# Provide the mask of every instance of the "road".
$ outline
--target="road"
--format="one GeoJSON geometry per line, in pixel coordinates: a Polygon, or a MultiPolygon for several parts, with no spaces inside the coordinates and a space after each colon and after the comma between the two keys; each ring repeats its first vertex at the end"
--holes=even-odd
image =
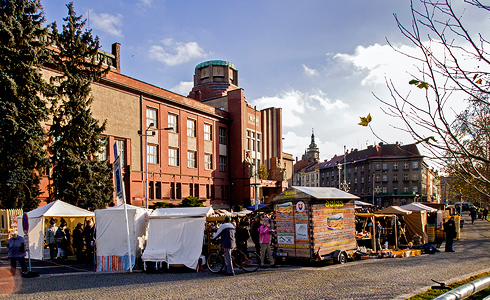
{"type": "Polygon", "coordinates": [[[284,266],[277,269],[263,269],[255,273],[247,274],[237,271],[237,276],[231,277],[212,274],[208,271],[198,273],[194,272],[144,273],[116,273],[106,274],[81,272],[69,275],[44,275],[38,278],[24,279],[18,276],[10,277],[6,268],[0,268],[0,298],[31,299],[181,299],[404,299],[412,295],[425,290],[432,285],[431,279],[448,283],[490,270],[490,256],[488,252],[490,245],[490,222],[479,220],[473,225],[466,219],[461,239],[455,242],[454,253],[439,253],[406,258],[374,259],[348,263],[344,265],[308,266],[284,266]]]}

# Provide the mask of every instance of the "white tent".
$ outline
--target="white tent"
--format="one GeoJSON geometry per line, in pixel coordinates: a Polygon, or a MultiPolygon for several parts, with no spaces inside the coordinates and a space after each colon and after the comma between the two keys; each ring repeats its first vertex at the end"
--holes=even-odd
{"type": "MultiPolygon", "coordinates": [[[[127,231],[124,205],[121,206],[95,210],[96,238],[97,259],[96,267],[96,271],[105,271],[130,270],[129,261],[127,239],[127,231]]],[[[151,210],[130,205],[127,205],[128,221],[130,237],[131,255],[131,264],[134,266],[136,258],[141,256],[142,250],[145,245],[147,236],[148,220],[151,210]]]]}
{"type": "Polygon", "coordinates": [[[190,207],[188,208],[165,208],[157,209],[150,215],[148,237],[147,245],[142,255],[142,259],[145,263],[150,262],[160,263],[165,262],[169,265],[184,265],[189,268],[196,269],[198,265],[198,261],[202,251],[206,218],[213,213],[212,207],[190,207]]]}
{"type": "Polygon", "coordinates": [[[405,205],[399,207],[406,210],[415,211],[420,211],[433,212],[437,211],[437,209],[427,206],[421,203],[414,202],[409,204],[405,205]]]}
{"type": "MultiPolygon", "coordinates": [[[[29,226],[28,234],[29,236],[29,247],[31,259],[36,259],[40,260],[44,258],[44,240],[45,230],[49,223],[44,220],[53,218],[57,220],[57,226],[62,217],[67,223],[67,227],[72,230],[76,225],[79,222],[83,223],[86,218],[94,217],[94,213],[59,200],[57,200],[46,205],[42,206],[27,213],[29,226]]],[[[23,235],[22,221],[23,215],[18,216],[18,226],[19,234],[23,235]]]]}

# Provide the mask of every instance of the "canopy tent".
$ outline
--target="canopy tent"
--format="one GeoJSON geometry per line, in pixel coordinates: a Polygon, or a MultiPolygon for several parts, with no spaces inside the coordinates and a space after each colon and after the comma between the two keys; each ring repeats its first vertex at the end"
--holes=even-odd
{"type": "Polygon", "coordinates": [[[372,204],[358,200],[355,200],[355,205],[358,206],[373,206],[372,204]]]}
{"type": "Polygon", "coordinates": [[[406,226],[406,238],[413,241],[417,240],[413,237],[416,235],[422,236],[420,241],[423,245],[428,242],[428,236],[426,232],[427,218],[427,213],[424,209],[420,211],[412,211],[412,214],[405,216],[406,226]]]}
{"type": "Polygon", "coordinates": [[[116,207],[95,210],[96,238],[97,255],[96,266],[96,271],[107,271],[130,270],[128,251],[127,238],[127,231],[125,213],[125,205],[127,209],[129,230],[131,253],[131,264],[134,266],[136,258],[140,257],[146,243],[148,223],[148,217],[152,210],[125,204],[116,207]]]}
{"type": "MultiPolygon", "coordinates": [[[[84,223],[86,217],[88,218],[94,217],[94,213],[59,200],[57,200],[46,205],[42,206],[27,213],[29,226],[28,234],[29,236],[29,242],[30,258],[41,260],[44,258],[44,240],[45,230],[48,224],[45,220],[47,218],[54,218],[58,220],[57,225],[59,225],[59,221],[62,217],[67,223],[67,227],[72,230],[78,222],[84,223]]],[[[18,216],[18,225],[19,233],[23,232],[22,221],[23,216],[18,216]]]]}
{"type": "Polygon", "coordinates": [[[375,213],[388,214],[407,215],[412,213],[412,211],[401,208],[398,206],[391,206],[389,207],[378,211],[375,213]]]}
{"type": "Polygon", "coordinates": [[[142,259],[145,263],[150,262],[160,263],[165,262],[169,265],[177,265],[182,264],[191,269],[196,269],[198,265],[198,261],[202,251],[204,236],[204,230],[207,216],[211,215],[214,210],[210,207],[191,207],[187,208],[163,208],[153,211],[149,218],[149,225],[147,245],[142,255],[142,259]]]}
{"type": "Polygon", "coordinates": [[[400,208],[412,211],[421,211],[432,212],[436,212],[437,210],[437,209],[427,206],[421,203],[414,202],[409,204],[401,206],[400,207],[400,208]]]}

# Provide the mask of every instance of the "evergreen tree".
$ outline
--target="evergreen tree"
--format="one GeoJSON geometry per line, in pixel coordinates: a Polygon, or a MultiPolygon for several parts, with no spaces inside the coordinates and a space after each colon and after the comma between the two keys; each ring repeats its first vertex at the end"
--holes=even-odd
{"type": "Polygon", "coordinates": [[[54,103],[53,124],[50,129],[52,140],[51,150],[53,167],[52,184],[52,197],[88,209],[92,209],[104,207],[113,200],[113,188],[112,171],[107,162],[98,160],[95,156],[105,144],[100,135],[105,129],[105,121],[101,124],[92,116],[91,107],[93,99],[91,95],[91,83],[97,81],[109,69],[104,69],[101,61],[97,62],[97,54],[100,47],[98,37],[93,38],[90,30],[83,30],[85,23],[80,16],[76,16],[72,2],[68,6],[68,12],[62,32],[58,32],[56,23],[52,23],[53,44],[58,50],[53,54],[54,60],[53,68],[62,74],[51,79],[57,88],[57,102],[54,103]]]}
{"type": "Polygon", "coordinates": [[[43,80],[40,67],[50,58],[46,49],[46,42],[47,30],[43,26],[44,19],[42,7],[39,0],[0,0],[0,206],[6,208],[22,208],[26,211],[36,208],[39,203],[37,197],[40,193],[40,177],[48,163],[47,154],[44,147],[47,140],[46,131],[43,122],[47,120],[49,113],[44,96],[48,94],[49,85],[43,80]]]}

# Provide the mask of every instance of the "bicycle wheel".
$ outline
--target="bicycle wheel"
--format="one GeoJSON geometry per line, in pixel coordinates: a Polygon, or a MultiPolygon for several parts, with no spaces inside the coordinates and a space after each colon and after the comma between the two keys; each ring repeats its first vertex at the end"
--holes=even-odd
{"type": "Polygon", "coordinates": [[[217,273],[221,271],[223,269],[224,265],[224,260],[222,256],[218,253],[216,252],[212,252],[208,257],[206,263],[208,269],[213,273],[217,273]]]}
{"type": "Polygon", "coordinates": [[[242,260],[241,258],[239,262],[237,262],[240,268],[246,272],[254,272],[259,269],[261,263],[260,258],[258,254],[254,252],[248,252],[243,256],[242,254],[242,260]]]}

